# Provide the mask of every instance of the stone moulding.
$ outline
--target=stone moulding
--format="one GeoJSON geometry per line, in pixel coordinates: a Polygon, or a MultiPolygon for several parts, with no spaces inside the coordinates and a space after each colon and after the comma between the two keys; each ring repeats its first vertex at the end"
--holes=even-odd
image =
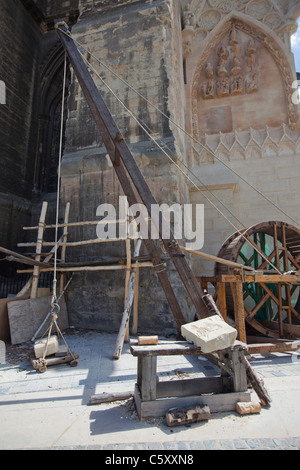
{"type": "Polygon", "coordinates": [[[283,156],[287,154],[296,154],[300,146],[300,133],[294,132],[284,123],[281,127],[272,128],[267,126],[263,129],[257,130],[251,128],[246,131],[237,131],[229,133],[221,133],[209,135],[205,134],[200,140],[200,144],[194,145],[195,162],[202,163],[215,162],[214,155],[220,156],[227,161],[252,158],[253,155],[256,158],[263,158],[267,156],[283,156]]]}

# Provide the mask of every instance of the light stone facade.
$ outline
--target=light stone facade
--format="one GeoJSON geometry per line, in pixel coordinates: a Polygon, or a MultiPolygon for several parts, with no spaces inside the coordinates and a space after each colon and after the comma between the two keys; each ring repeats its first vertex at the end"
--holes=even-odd
{"type": "MultiPolygon", "coordinates": [[[[258,0],[246,1],[232,1],[211,0],[200,2],[194,1],[185,4],[185,14],[190,18],[183,30],[183,49],[185,53],[185,76],[186,128],[194,139],[187,148],[189,166],[198,179],[194,180],[201,191],[197,191],[194,186],[190,187],[192,203],[205,203],[205,243],[203,251],[216,255],[223,243],[235,230],[269,220],[282,220],[292,224],[300,223],[299,205],[299,179],[300,174],[299,143],[299,107],[293,103],[292,97],[295,90],[291,87],[296,78],[294,60],[290,44],[290,38],[297,28],[296,20],[300,14],[299,2],[258,0]],[[211,202],[230,220],[225,220],[211,202]],[[282,210],[275,207],[269,200],[282,210]]],[[[196,259],[192,264],[197,275],[213,275],[213,263],[196,259]]]]}

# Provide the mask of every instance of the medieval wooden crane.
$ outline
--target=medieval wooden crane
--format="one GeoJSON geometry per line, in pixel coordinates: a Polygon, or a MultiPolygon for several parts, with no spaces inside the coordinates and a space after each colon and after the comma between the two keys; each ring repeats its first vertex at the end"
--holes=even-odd
{"type": "MultiPolygon", "coordinates": [[[[73,40],[68,33],[67,26],[58,21],[56,25],[58,35],[65,49],[95,121],[124,192],[128,199],[129,206],[138,203],[136,192],[138,193],[150,216],[151,216],[151,206],[157,203],[144,178],[124,138],[121,134],[113,118],[93,80],[73,40]]],[[[162,225],[161,220],[158,229],[161,240],[183,283],[200,319],[211,316],[203,300],[203,293],[180,248],[172,233],[168,239],[162,237],[162,225]]],[[[177,299],[170,282],[166,271],[162,269],[161,253],[150,236],[143,240],[159,279],[179,329],[185,321],[177,299]]]]}

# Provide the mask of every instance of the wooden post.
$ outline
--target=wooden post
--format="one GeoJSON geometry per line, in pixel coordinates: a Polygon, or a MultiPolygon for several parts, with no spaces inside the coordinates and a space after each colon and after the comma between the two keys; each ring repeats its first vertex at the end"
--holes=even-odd
{"type": "Polygon", "coordinates": [[[134,268],[135,272],[134,293],[133,315],[132,334],[132,335],[136,336],[137,335],[138,327],[138,315],[139,295],[139,286],[140,268],[136,267],[138,268],[134,268]]]}
{"type": "Polygon", "coordinates": [[[231,351],[231,355],[233,374],[233,387],[235,392],[238,392],[247,391],[247,376],[245,364],[243,360],[244,356],[244,351],[238,350],[233,350],[231,351]]]}
{"type": "Polygon", "coordinates": [[[225,322],[227,322],[227,311],[226,292],[226,284],[223,282],[218,282],[217,287],[217,291],[218,307],[221,314],[225,322]]]}
{"type": "MultiPolygon", "coordinates": [[[[116,345],[115,351],[113,357],[115,359],[119,359],[121,354],[126,334],[128,327],[131,311],[134,299],[134,292],[135,274],[135,270],[131,274],[129,283],[128,298],[127,298],[125,310],[124,310],[121,324],[117,340],[116,345]]],[[[136,247],[135,251],[134,256],[137,257],[139,253],[141,245],[141,240],[139,240],[136,247]]]]}
{"type": "Polygon", "coordinates": [[[238,339],[242,342],[246,343],[246,335],[245,318],[245,314],[243,294],[243,285],[242,281],[234,283],[231,283],[231,288],[233,293],[234,301],[235,322],[236,328],[238,332],[238,339]]]}
{"type": "Polygon", "coordinates": [[[139,385],[141,394],[142,401],[151,401],[156,399],[157,385],[157,380],[156,376],[157,368],[157,356],[146,356],[139,359],[141,363],[139,367],[140,375],[139,379],[140,381],[139,385]]]}
{"type": "MultiPolygon", "coordinates": [[[[283,308],[282,299],[282,290],[281,288],[282,286],[279,282],[277,285],[277,294],[279,302],[278,305],[278,318],[279,334],[282,339],[283,336],[283,327],[282,306],[283,308]]],[[[278,237],[277,224],[274,224],[274,239],[275,259],[275,264],[277,269],[280,270],[280,260],[278,244],[278,237]]]]}
{"type": "MultiPolygon", "coordinates": [[[[126,255],[127,261],[125,279],[125,289],[124,308],[126,309],[127,302],[129,293],[129,287],[131,272],[131,243],[129,229],[129,207],[127,199],[126,200],[126,251],[126,255]]],[[[125,342],[129,342],[129,323],[128,321],[125,338],[125,342]]]]}
{"type": "MultiPolygon", "coordinates": [[[[67,225],[69,221],[70,205],[69,201],[66,205],[64,221],[65,226],[63,232],[62,243],[66,243],[67,242],[68,232],[68,227],[67,225]]],[[[64,292],[63,291],[65,284],[66,274],[62,273],[60,275],[60,292],[64,292]]],[[[62,245],[61,255],[61,259],[62,263],[64,263],[66,258],[66,245],[64,245],[63,247],[62,245]]]]}
{"type": "MultiPolygon", "coordinates": [[[[286,228],[284,224],[282,226],[282,237],[283,253],[284,267],[284,271],[287,272],[289,268],[288,265],[288,259],[286,241],[286,228]]],[[[286,302],[288,307],[287,312],[287,316],[288,324],[292,324],[291,304],[292,306],[291,299],[291,290],[290,285],[286,284],[285,283],[286,298],[286,302]]]]}
{"type": "MultiPolygon", "coordinates": [[[[43,244],[43,240],[45,220],[48,206],[48,202],[44,201],[43,203],[39,221],[39,226],[37,239],[36,254],[35,260],[39,262],[40,263],[43,244]]],[[[37,294],[38,284],[39,279],[40,267],[36,266],[34,268],[32,284],[31,293],[31,299],[33,299],[37,298],[37,294]]]]}

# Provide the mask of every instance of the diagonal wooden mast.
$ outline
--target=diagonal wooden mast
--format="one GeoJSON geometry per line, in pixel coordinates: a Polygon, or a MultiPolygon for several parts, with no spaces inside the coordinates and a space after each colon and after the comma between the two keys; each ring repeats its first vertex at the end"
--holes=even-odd
{"type": "MultiPolygon", "coordinates": [[[[56,25],[58,35],[68,55],[71,64],[84,94],[113,165],[121,185],[130,205],[138,202],[136,192],[138,193],[150,216],[151,216],[151,206],[157,203],[115,122],[87,68],[73,40],[70,36],[67,27],[58,21],[56,25]]],[[[162,223],[158,228],[160,237],[178,273],[195,308],[199,318],[204,318],[211,315],[203,300],[203,293],[180,248],[172,233],[168,239],[162,237],[162,223]]],[[[150,237],[143,240],[156,271],[175,319],[179,328],[185,321],[184,317],[175,294],[171,285],[166,271],[161,269],[161,253],[154,241],[150,237]]]]}

